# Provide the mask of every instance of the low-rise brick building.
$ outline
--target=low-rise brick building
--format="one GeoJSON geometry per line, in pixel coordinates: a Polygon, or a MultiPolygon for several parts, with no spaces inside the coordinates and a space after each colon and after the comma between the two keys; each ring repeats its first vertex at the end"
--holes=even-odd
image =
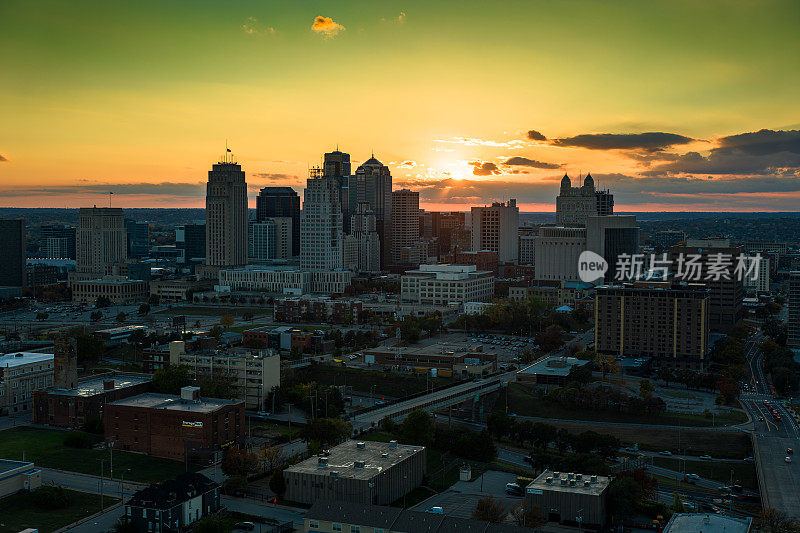
{"type": "Polygon", "coordinates": [[[363,304],[361,300],[353,298],[335,298],[302,296],[296,297],[275,298],[274,303],[274,315],[276,319],[285,322],[298,322],[312,316],[314,321],[328,321],[334,323],[358,323],[363,304]]]}

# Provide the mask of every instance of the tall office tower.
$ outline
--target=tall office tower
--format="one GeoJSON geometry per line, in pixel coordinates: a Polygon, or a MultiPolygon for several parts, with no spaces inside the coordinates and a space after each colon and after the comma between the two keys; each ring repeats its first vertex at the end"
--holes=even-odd
{"type": "Polygon", "coordinates": [[[300,198],[296,191],[290,187],[266,187],[261,189],[260,193],[256,199],[256,221],[262,221],[269,218],[282,217],[289,217],[292,221],[292,235],[290,256],[294,257],[300,255],[300,198]]]}
{"type": "Polygon", "coordinates": [[[226,266],[237,266],[247,264],[247,231],[249,217],[245,174],[228,151],[220,162],[213,165],[208,174],[206,205],[206,265],[219,267],[226,266]]]}
{"type": "Polygon", "coordinates": [[[77,235],[77,273],[99,276],[111,274],[114,266],[124,262],[127,258],[127,243],[126,230],[123,217],[123,212],[121,208],[80,208],[77,235]]]}
{"type": "Polygon", "coordinates": [[[312,168],[307,182],[300,222],[301,258],[301,269],[309,271],[326,271],[342,269],[343,259],[343,229],[341,207],[339,203],[339,193],[336,180],[324,177],[321,168],[312,168]]]}
{"type": "Polygon", "coordinates": [[[518,245],[519,211],[515,199],[511,199],[506,203],[495,202],[491,206],[471,207],[472,243],[472,251],[489,250],[498,252],[498,259],[500,263],[517,262],[519,249],[518,245]]]}
{"type": "Polygon", "coordinates": [[[596,190],[593,178],[588,173],[581,187],[572,187],[570,178],[565,174],[561,182],[560,193],[556,200],[556,224],[567,226],[578,226],[585,225],[588,216],[600,216],[613,214],[614,199],[612,194],[607,190],[596,190]]]}
{"type": "Polygon", "coordinates": [[[76,259],[76,227],[60,225],[47,225],[41,227],[41,236],[40,257],[53,258],[76,259]]]}
{"type": "Polygon", "coordinates": [[[350,154],[339,151],[337,147],[337,150],[324,154],[323,173],[324,177],[336,179],[339,192],[339,199],[343,215],[343,227],[345,232],[349,233],[350,216],[352,213],[349,202],[349,183],[351,172],[350,154]]]}
{"type": "MultiPolygon", "coordinates": [[[[394,264],[400,264],[401,249],[417,247],[420,241],[419,233],[419,192],[403,189],[392,192],[392,219],[393,231],[392,242],[393,248],[392,255],[394,264]]],[[[419,264],[419,260],[414,262],[419,264]]]]}
{"type": "Polygon", "coordinates": [[[2,242],[3,249],[0,255],[0,286],[6,286],[21,287],[25,285],[26,269],[26,248],[25,221],[21,219],[0,220],[0,242],[2,242]]]}
{"type": "Polygon", "coordinates": [[[205,224],[185,224],[176,227],[176,247],[179,251],[178,262],[183,263],[200,262],[200,260],[204,260],[206,251],[206,229],[205,224]]]}
{"type": "Polygon", "coordinates": [[[578,270],[579,256],[586,249],[587,239],[587,229],[580,227],[540,227],[538,235],[534,238],[534,268],[536,280],[553,280],[576,281],[580,279],[578,270]]]}
{"type": "Polygon", "coordinates": [[[703,284],[672,284],[668,282],[638,282],[624,284],[620,286],[600,286],[595,291],[595,348],[598,353],[626,357],[652,357],[657,366],[666,365],[679,368],[704,369],[709,343],[709,291],[703,284]]]}
{"type": "Polygon", "coordinates": [[[274,217],[259,221],[250,221],[248,236],[248,254],[250,258],[259,261],[274,259],[287,259],[291,257],[292,235],[292,219],[288,217],[274,217]]]}
{"type": "Polygon", "coordinates": [[[787,324],[787,346],[793,350],[800,351],[800,271],[791,271],[789,275],[788,311],[787,324]]]}
{"type": "Polygon", "coordinates": [[[376,225],[381,244],[381,268],[385,269],[391,262],[392,246],[392,177],[389,169],[373,156],[361,165],[360,165],[349,181],[349,201],[351,206],[356,206],[360,203],[368,202],[376,217],[376,225]]]}
{"type": "Polygon", "coordinates": [[[53,383],[54,387],[61,389],[75,389],[77,381],[77,341],[74,337],[62,334],[54,338],[54,374],[53,383]]]}
{"type": "Polygon", "coordinates": [[[433,212],[428,212],[421,210],[419,217],[419,234],[420,238],[427,240],[433,238],[433,212]]]}
{"type": "Polygon", "coordinates": [[[709,299],[709,323],[712,331],[726,332],[740,321],[743,315],[744,284],[735,271],[738,256],[743,252],[742,246],[732,246],[729,239],[688,239],[683,243],[671,246],[668,255],[670,271],[676,280],[690,282],[695,281],[706,284],[710,290],[709,299]],[[686,261],[698,255],[697,263],[701,264],[701,279],[695,279],[693,268],[686,266],[686,261]],[[729,263],[717,277],[712,270],[714,264],[724,267],[716,259],[726,259],[729,263]]]}
{"type": "Polygon", "coordinates": [[[127,251],[128,257],[138,258],[147,256],[149,253],[149,224],[137,222],[132,219],[125,219],[125,223],[127,240],[127,251]]]}
{"type": "Polygon", "coordinates": [[[613,215],[595,216],[589,215],[586,222],[586,249],[594,252],[603,257],[609,266],[605,274],[605,280],[609,282],[614,279],[619,258],[624,255],[631,256],[637,253],[639,241],[639,231],[635,215],[613,215]]]}
{"type": "Polygon", "coordinates": [[[345,268],[359,272],[380,272],[380,240],[376,230],[376,218],[368,203],[360,203],[351,217],[351,234],[346,236],[345,268]]]}
{"type": "MultiPolygon", "coordinates": [[[[439,254],[445,254],[450,252],[455,246],[453,235],[454,232],[461,231],[465,228],[466,212],[431,212],[431,237],[437,239],[439,254]]],[[[459,246],[460,249],[465,250],[471,247],[471,234],[470,236],[470,242],[466,247],[459,246]]]]}
{"type": "Polygon", "coordinates": [[[535,240],[538,232],[538,228],[531,226],[523,226],[519,228],[519,265],[533,265],[535,260],[535,240]]]}

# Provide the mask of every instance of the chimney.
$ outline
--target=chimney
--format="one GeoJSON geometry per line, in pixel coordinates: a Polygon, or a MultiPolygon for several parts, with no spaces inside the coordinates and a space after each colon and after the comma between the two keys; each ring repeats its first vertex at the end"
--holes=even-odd
{"type": "Polygon", "coordinates": [[[105,391],[107,391],[114,390],[115,386],[115,384],[114,380],[104,380],[103,385],[104,392],[105,391]]]}

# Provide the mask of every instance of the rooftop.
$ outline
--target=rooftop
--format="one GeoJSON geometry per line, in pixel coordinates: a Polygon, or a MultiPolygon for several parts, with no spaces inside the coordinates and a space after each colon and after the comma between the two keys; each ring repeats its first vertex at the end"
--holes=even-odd
{"type": "Polygon", "coordinates": [[[582,366],[590,362],[572,357],[549,357],[522,369],[517,373],[530,374],[538,374],[545,375],[564,376],[568,375],[572,367],[576,365],[582,366]]]}
{"type": "Polygon", "coordinates": [[[0,476],[3,476],[13,471],[20,469],[26,468],[30,468],[34,467],[34,463],[30,462],[12,460],[0,459],[0,476]]]}
{"type": "Polygon", "coordinates": [[[69,396],[73,396],[88,397],[100,394],[106,391],[105,387],[107,382],[113,382],[113,390],[117,390],[145,383],[150,382],[152,378],[151,376],[142,376],[122,374],[115,374],[110,376],[102,376],[79,381],[76,387],[72,389],[65,389],[53,388],[47,389],[47,393],[69,396]]]}
{"type": "Polygon", "coordinates": [[[664,530],[664,533],[675,533],[689,531],[696,531],[704,533],[746,533],[750,530],[752,523],[752,518],[737,518],[713,514],[681,513],[674,513],[664,530]]]}
{"type": "Polygon", "coordinates": [[[137,407],[151,409],[163,409],[176,411],[200,413],[208,413],[213,412],[224,406],[230,405],[234,405],[242,402],[232,400],[212,398],[201,398],[195,401],[182,399],[179,395],[173,395],[154,393],[146,393],[126,398],[110,403],[110,405],[119,405],[137,407]]]}
{"type": "Polygon", "coordinates": [[[526,487],[526,494],[541,494],[541,491],[551,491],[596,496],[601,495],[608,487],[610,482],[610,478],[603,476],[599,476],[575,473],[559,472],[555,472],[550,470],[546,470],[526,487]]]}
{"type": "Polygon", "coordinates": [[[178,475],[175,479],[167,480],[161,483],[152,485],[135,493],[126,505],[149,508],[166,509],[173,506],[178,502],[182,502],[201,494],[205,493],[219,486],[219,485],[205,476],[198,473],[190,472],[178,475]]]}
{"type": "Polygon", "coordinates": [[[314,456],[302,462],[289,467],[286,471],[291,472],[361,479],[370,479],[387,469],[398,464],[412,456],[424,450],[424,446],[415,446],[381,442],[360,442],[349,440],[334,447],[318,456],[314,456]]]}
{"type": "Polygon", "coordinates": [[[146,326],[140,325],[128,325],[124,326],[116,327],[101,330],[97,330],[96,333],[112,334],[116,334],[136,331],[139,330],[147,330],[146,326]]]}
{"type": "Polygon", "coordinates": [[[38,363],[53,361],[54,357],[53,354],[30,352],[14,352],[9,354],[0,355],[0,367],[6,368],[38,363]]]}

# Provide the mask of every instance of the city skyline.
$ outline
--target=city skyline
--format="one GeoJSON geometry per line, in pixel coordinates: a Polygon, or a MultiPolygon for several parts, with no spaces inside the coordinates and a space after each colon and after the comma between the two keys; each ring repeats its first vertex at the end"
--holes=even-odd
{"type": "Polygon", "coordinates": [[[472,206],[516,198],[521,211],[555,211],[554,199],[564,172],[575,180],[590,171],[599,187],[613,190],[617,211],[792,211],[800,199],[800,109],[794,93],[800,74],[791,67],[800,49],[800,38],[794,30],[800,11],[796,2],[776,1],[728,5],[724,2],[616,2],[508,3],[502,5],[406,2],[388,5],[356,2],[273,3],[241,2],[225,8],[144,3],[128,6],[82,3],[80,8],[7,1],[0,10],[0,44],[9,51],[0,85],[0,111],[7,126],[0,135],[0,206],[15,207],[108,205],[108,192],[114,192],[113,207],[203,207],[206,171],[229,144],[246,174],[250,207],[263,186],[292,186],[302,197],[309,166],[322,166],[322,154],[337,148],[350,154],[353,170],[373,155],[391,170],[394,189],[418,190],[422,209],[467,211],[472,206]]]}

